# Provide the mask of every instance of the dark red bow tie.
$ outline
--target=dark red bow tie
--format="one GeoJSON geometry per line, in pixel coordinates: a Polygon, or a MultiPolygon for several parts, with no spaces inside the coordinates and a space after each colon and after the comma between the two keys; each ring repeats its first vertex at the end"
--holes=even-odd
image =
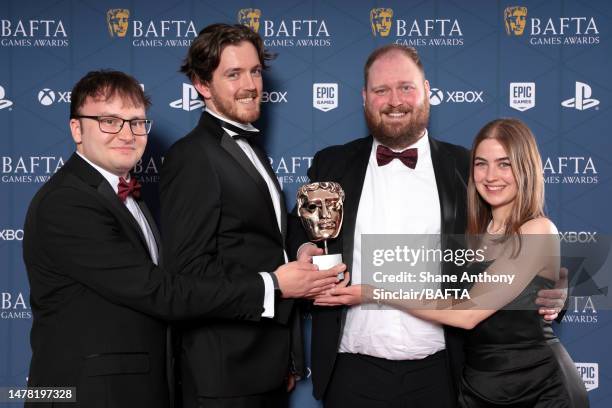
{"type": "Polygon", "coordinates": [[[131,177],[129,181],[127,181],[122,177],[119,178],[118,190],[117,195],[124,203],[128,196],[132,195],[131,196],[136,199],[140,197],[141,184],[137,181],[135,177],[131,177]]]}
{"type": "Polygon", "coordinates": [[[378,166],[383,166],[388,164],[394,159],[399,159],[403,164],[412,169],[416,167],[418,156],[418,152],[417,148],[413,148],[407,149],[401,152],[395,152],[387,147],[382,145],[378,145],[376,153],[376,157],[378,166]]]}

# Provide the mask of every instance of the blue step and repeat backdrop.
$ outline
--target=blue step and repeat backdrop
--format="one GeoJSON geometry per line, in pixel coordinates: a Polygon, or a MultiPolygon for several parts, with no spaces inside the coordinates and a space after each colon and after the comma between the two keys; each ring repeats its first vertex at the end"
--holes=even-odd
{"type": "MultiPolygon", "coordinates": [[[[433,0],[344,1],[83,0],[3,0],[0,4],[0,232],[0,386],[20,386],[26,383],[30,355],[29,334],[32,319],[27,279],[22,257],[22,226],[29,201],[45,181],[59,169],[74,149],[67,125],[71,87],[87,71],[108,67],[134,74],[154,100],[149,116],[155,121],[145,157],[133,170],[145,185],[148,204],[158,209],[156,193],[164,152],[175,141],[196,125],[202,106],[193,87],[177,70],[198,30],[213,22],[244,23],[256,30],[278,56],[264,77],[263,114],[257,125],[263,130],[269,158],[291,206],[316,150],[366,135],[361,98],[362,68],[368,54],[379,45],[396,43],[414,46],[420,51],[431,86],[431,135],[467,147],[482,124],[496,117],[519,117],[535,132],[543,157],[548,211],[566,241],[590,241],[610,232],[609,202],[612,197],[611,120],[612,85],[608,82],[612,65],[612,2],[604,0],[565,1],[433,0]]],[[[608,350],[612,333],[612,318],[589,294],[570,297],[568,313],[556,330],[573,358],[589,392],[592,407],[612,407],[612,358],[608,350]]],[[[309,380],[301,382],[293,396],[292,407],[316,407],[309,380]]],[[[309,335],[309,315],[303,317],[309,335]]]]}

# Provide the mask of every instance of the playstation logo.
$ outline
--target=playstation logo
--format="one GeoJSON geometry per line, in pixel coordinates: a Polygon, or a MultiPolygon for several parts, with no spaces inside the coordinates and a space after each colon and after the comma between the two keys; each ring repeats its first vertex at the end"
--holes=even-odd
{"type": "Polygon", "coordinates": [[[198,94],[194,86],[189,84],[183,83],[182,90],[182,98],[171,102],[169,106],[173,108],[182,109],[185,111],[191,111],[195,110],[204,106],[204,102],[198,98],[198,94]]]}
{"type": "Polygon", "coordinates": [[[13,102],[7,99],[5,99],[6,93],[5,95],[5,90],[1,85],[0,87],[0,109],[3,109],[11,107],[13,104],[13,102]]]}
{"type": "Polygon", "coordinates": [[[592,95],[592,89],[588,84],[580,82],[575,82],[575,97],[566,100],[561,103],[562,107],[573,108],[581,111],[586,110],[599,105],[600,101],[591,97],[592,95]]]}

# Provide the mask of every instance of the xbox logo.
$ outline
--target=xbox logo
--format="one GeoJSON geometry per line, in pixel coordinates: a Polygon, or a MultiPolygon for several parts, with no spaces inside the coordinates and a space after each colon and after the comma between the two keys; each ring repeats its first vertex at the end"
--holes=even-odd
{"type": "Polygon", "coordinates": [[[42,89],[38,94],[38,99],[41,104],[45,106],[48,106],[52,104],[55,100],[55,92],[47,88],[42,89]]]}
{"type": "Polygon", "coordinates": [[[431,88],[429,97],[430,103],[431,105],[435,106],[441,104],[444,100],[444,94],[442,90],[437,88],[431,88]]]}

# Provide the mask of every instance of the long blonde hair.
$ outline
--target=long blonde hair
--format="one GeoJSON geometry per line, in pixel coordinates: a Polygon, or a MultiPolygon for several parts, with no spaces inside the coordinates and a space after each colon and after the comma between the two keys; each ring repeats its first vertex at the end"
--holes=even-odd
{"type": "Polygon", "coordinates": [[[467,215],[467,235],[484,234],[492,217],[491,206],[479,195],[474,182],[474,161],[476,149],[483,140],[490,139],[495,139],[503,146],[509,158],[513,174],[517,184],[517,195],[514,201],[510,215],[506,222],[503,240],[510,238],[513,234],[518,234],[521,226],[526,222],[532,219],[544,216],[544,184],[542,160],[538,150],[535,138],[530,130],[522,121],[512,118],[504,118],[494,120],[486,124],[479,132],[474,140],[471,152],[470,171],[467,193],[468,202],[467,215]]]}

